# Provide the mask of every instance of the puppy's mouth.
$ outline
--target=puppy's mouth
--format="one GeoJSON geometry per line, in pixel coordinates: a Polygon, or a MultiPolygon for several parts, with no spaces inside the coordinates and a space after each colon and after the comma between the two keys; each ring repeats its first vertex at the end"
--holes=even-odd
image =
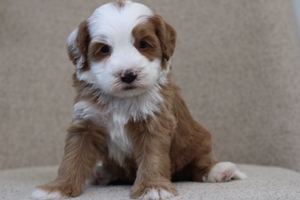
{"type": "Polygon", "coordinates": [[[116,94],[120,92],[122,93],[125,92],[130,92],[136,90],[141,89],[143,88],[141,84],[138,80],[134,81],[131,83],[125,83],[121,81],[118,78],[118,80],[114,82],[111,86],[112,86],[112,93],[116,94]]]}
{"type": "Polygon", "coordinates": [[[126,86],[125,86],[123,90],[132,90],[138,88],[136,86],[132,85],[128,85],[126,86]]]}

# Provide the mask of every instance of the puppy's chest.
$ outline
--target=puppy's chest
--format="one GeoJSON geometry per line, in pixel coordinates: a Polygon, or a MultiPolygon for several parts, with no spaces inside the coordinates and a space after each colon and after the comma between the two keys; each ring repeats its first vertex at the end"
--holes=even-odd
{"type": "Polygon", "coordinates": [[[80,101],[74,105],[74,121],[82,121],[89,120],[93,122],[94,124],[106,129],[108,135],[107,140],[108,154],[110,158],[115,160],[121,165],[122,165],[126,157],[132,157],[134,147],[127,130],[127,126],[128,122],[132,120],[136,123],[139,123],[139,121],[147,119],[149,117],[154,117],[156,112],[160,112],[161,105],[163,104],[163,100],[159,93],[157,88],[154,88],[153,91],[146,93],[141,96],[134,98],[122,99],[112,98],[108,105],[105,109],[101,108],[95,104],[88,101],[80,101]]]}
{"type": "Polygon", "coordinates": [[[110,159],[113,159],[121,165],[124,161],[126,157],[132,157],[133,151],[133,145],[128,133],[126,126],[128,122],[132,117],[130,110],[122,108],[114,109],[102,110],[96,105],[91,103],[87,101],[82,101],[74,104],[74,122],[80,122],[88,120],[92,121],[94,125],[104,128],[108,134],[106,141],[108,150],[108,155],[110,159]]]}
{"type": "Polygon", "coordinates": [[[128,120],[128,116],[125,116],[117,112],[114,112],[106,114],[105,118],[107,119],[106,128],[109,135],[107,139],[107,144],[109,155],[110,158],[116,160],[121,166],[124,161],[126,157],[132,157],[133,151],[133,145],[131,139],[130,139],[127,131],[126,126],[128,120]]]}

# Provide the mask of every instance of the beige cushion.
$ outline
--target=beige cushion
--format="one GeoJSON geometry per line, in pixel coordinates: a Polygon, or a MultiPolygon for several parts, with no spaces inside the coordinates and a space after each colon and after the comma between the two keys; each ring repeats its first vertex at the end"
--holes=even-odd
{"type": "MultiPolygon", "coordinates": [[[[276,199],[298,199],[300,195],[300,174],[290,170],[277,167],[272,167],[249,165],[239,165],[240,169],[248,174],[249,180],[233,181],[225,183],[207,183],[183,182],[173,183],[178,190],[179,196],[173,199],[192,200],[205,199],[214,200],[225,199],[232,200],[253,199],[257,200],[276,199]]],[[[0,199],[7,200],[24,200],[29,199],[31,193],[37,185],[43,184],[54,179],[56,176],[57,167],[38,167],[34,168],[29,168],[19,169],[0,171],[0,199]]],[[[88,186],[87,188],[81,196],[74,199],[91,200],[121,200],[130,199],[129,196],[131,186],[88,186]]]]}

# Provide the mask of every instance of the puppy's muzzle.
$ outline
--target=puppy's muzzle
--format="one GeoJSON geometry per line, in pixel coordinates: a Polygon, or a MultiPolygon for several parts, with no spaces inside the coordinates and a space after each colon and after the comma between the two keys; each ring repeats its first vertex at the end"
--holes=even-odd
{"type": "Polygon", "coordinates": [[[137,74],[132,70],[131,69],[127,70],[124,70],[121,75],[121,80],[122,82],[130,84],[131,83],[137,78],[137,74]]]}

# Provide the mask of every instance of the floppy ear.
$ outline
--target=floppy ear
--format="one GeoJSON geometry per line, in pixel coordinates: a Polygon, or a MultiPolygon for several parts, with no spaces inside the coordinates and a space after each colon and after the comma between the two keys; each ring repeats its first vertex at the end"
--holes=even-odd
{"type": "Polygon", "coordinates": [[[176,37],[177,35],[175,31],[172,26],[171,26],[163,20],[163,18],[159,15],[155,15],[152,19],[155,26],[156,31],[156,35],[157,35],[160,41],[162,52],[163,58],[166,58],[164,59],[169,60],[172,56],[174,52],[176,44],[176,37]]]}
{"type": "Polygon", "coordinates": [[[82,22],[81,22],[78,28],[75,29],[69,36],[67,42],[67,49],[69,56],[70,59],[76,67],[77,69],[86,68],[88,67],[88,62],[87,58],[88,52],[88,48],[90,41],[90,37],[87,25],[87,21],[86,20],[82,22]]]}

